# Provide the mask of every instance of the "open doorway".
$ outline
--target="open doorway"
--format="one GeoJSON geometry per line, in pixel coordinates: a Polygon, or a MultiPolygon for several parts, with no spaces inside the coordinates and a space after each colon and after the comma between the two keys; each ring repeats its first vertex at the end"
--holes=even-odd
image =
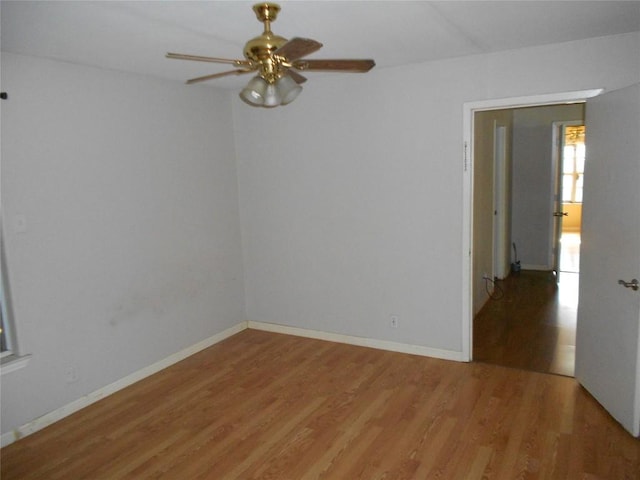
{"type": "Polygon", "coordinates": [[[640,309],[636,287],[637,268],[629,259],[637,258],[639,243],[627,239],[639,237],[640,225],[636,217],[628,216],[628,205],[638,205],[638,189],[640,170],[637,160],[640,93],[640,85],[636,84],[603,94],[602,89],[470,102],[465,103],[463,109],[463,239],[461,251],[463,256],[462,321],[463,326],[462,347],[464,359],[474,360],[472,301],[478,271],[474,270],[474,180],[476,164],[473,152],[474,112],[492,109],[586,101],[588,108],[586,121],[588,150],[582,233],[584,240],[580,254],[580,281],[579,320],[576,341],[575,376],[577,381],[635,437],[640,431],[640,398],[637,379],[638,375],[638,313],[640,309]]]}
{"type": "Polygon", "coordinates": [[[462,262],[461,315],[462,332],[461,343],[463,359],[469,361],[474,360],[473,343],[473,322],[476,292],[484,289],[483,271],[477,269],[477,258],[479,254],[476,248],[477,242],[487,243],[481,237],[486,236],[486,232],[479,235],[474,229],[475,212],[477,201],[475,197],[477,192],[475,182],[476,172],[486,170],[476,163],[473,140],[475,135],[474,117],[477,112],[504,109],[511,109],[530,106],[582,103],[593,97],[600,95],[603,89],[596,89],[534,95],[519,97],[499,98],[468,102],[463,104],[463,142],[461,146],[462,166],[462,194],[463,212],[461,252],[462,262]]]}
{"type": "Polygon", "coordinates": [[[558,141],[558,160],[557,193],[559,197],[559,212],[553,212],[558,221],[559,237],[555,247],[557,252],[555,271],[558,284],[558,308],[556,325],[563,330],[564,336],[558,339],[555,346],[556,363],[550,368],[550,372],[573,376],[575,369],[575,339],[577,328],[577,311],[579,282],[583,192],[586,149],[585,141],[586,133],[584,122],[555,122],[554,127],[558,141]]]}
{"type": "Polygon", "coordinates": [[[475,112],[474,116],[473,235],[473,269],[475,277],[481,274],[484,284],[482,290],[474,286],[473,299],[473,359],[523,369],[573,376],[575,361],[575,340],[577,319],[582,178],[584,170],[584,104],[560,104],[475,112]],[[509,261],[504,261],[505,245],[513,246],[513,252],[508,248],[509,261]]]}
{"type": "Polygon", "coordinates": [[[585,144],[586,132],[584,124],[573,122],[567,123],[554,124],[560,139],[559,155],[560,159],[559,172],[559,180],[561,191],[561,201],[560,232],[558,270],[562,274],[579,274],[579,258],[581,239],[582,207],[586,148],[585,144]]]}

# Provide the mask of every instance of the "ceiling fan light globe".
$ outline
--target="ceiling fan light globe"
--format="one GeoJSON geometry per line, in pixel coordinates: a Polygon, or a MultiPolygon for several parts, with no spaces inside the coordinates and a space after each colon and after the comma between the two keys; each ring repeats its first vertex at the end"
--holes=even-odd
{"type": "Polygon", "coordinates": [[[264,103],[264,98],[254,91],[246,88],[241,91],[239,95],[242,100],[250,105],[255,106],[262,106],[264,103]]]}
{"type": "Polygon", "coordinates": [[[302,90],[302,87],[295,82],[289,75],[285,75],[276,81],[275,87],[278,92],[281,98],[281,105],[286,105],[292,102],[299,94],[302,90]]]}
{"type": "Polygon", "coordinates": [[[281,104],[281,97],[275,85],[276,84],[267,84],[264,97],[264,101],[263,106],[268,107],[275,107],[281,104]]]}
{"type": "Polygon", "coordinates": [[[267,94],[267,90],[269,86],[265,80],[258,75],[250,80],[245,88],[240,93],[240,98],[251,105],[260,106],[265,104],[267,94]]]}

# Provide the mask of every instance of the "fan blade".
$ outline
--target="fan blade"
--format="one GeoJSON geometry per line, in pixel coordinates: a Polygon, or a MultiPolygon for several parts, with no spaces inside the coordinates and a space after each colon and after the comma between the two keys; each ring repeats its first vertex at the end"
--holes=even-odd
{"type": "Polygon", "coordinates": [[[303,71],[336,71],[360,73],[368,72],[370,70],[375,66],[375,61],[371,59],[312,59],[308,60],[301,60],[293,63],[293,68],[303,71]]]}
{"type": "Polygon", "coordinates": [[[252,66],[252,62],[245,60],[228,59],[212,57],[208,57],[192,55],[181,54],[175,53],[167,53],[165,58],[176,59],[194,61],[200,61],[205,62],[218,63],[231,64],[237,66],[252,66]]]}
{"type": "Polygon", "coordinates": [[[301,84],[307,81],[307,78],[298,73],[294,70],[293,69],[289,69],[288,68],[287,73],[297,84],[301,84]]]}
{"type": "Polygon", "coordinates": [[[310,54],[318,50],[322,47],[322,44],[314,40],[305,38],[295,37],[287,42],[275,51],[273,54],[282,57],[291,62],[310,54]]]}
{"type": "Polygon", "coordinates": [[[204,76],[191,79],[186,81],[186,84],[192,84],[214,79],[226,76],[233,75],[239,75],[252,72],[254,70],[230,70],[232,71],[227,71],[219,73],[204,76]]]}

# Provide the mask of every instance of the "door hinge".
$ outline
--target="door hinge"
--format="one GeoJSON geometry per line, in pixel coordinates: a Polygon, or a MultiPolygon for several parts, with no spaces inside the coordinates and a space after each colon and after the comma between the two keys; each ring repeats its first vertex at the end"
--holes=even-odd
{"type": "Polygon", "coordinates": [[[468,171],[469,164],[468,155],[468,144],[465,140],[464,145],[464,152],[463,167],[465,172],[468,171]]]}

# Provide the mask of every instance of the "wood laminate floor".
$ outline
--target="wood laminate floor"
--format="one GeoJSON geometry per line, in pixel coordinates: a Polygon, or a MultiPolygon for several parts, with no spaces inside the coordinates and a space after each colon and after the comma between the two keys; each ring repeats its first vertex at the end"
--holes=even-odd
{"type": "Polygon", "coordinates": [[[253,330],[246,330],[1,450],[1,480],[112,479],[337,479],[454,479],[637,479],[640,471],[640,441],[627,434],[572,378],[531,372],[480,363],[459,363],[253,330]]]}
{"type": "Polygon", "coordinates": [[[474,319],[473,342],[473,360],[510,367],[569,376],[574,376],[579,278],[579,267],[581,236],[579,232],[563,232],[561,239],[560,282],[552,272],[522,271],[496,283],[495,299],[490,299],[474,319]]]}
{"type": "Polygon", "coordinates": [[[473,333],[473,359],[477,361],[541,372],[573,376],[575,363],[575,346],[578,294],[578,273],[561,272],[559,284],[553,272],[523,271],[510,275],[506,280],[496,282],[497,288],[494,293],[495,299],[490,299],[474,318],[473,333]]]}

